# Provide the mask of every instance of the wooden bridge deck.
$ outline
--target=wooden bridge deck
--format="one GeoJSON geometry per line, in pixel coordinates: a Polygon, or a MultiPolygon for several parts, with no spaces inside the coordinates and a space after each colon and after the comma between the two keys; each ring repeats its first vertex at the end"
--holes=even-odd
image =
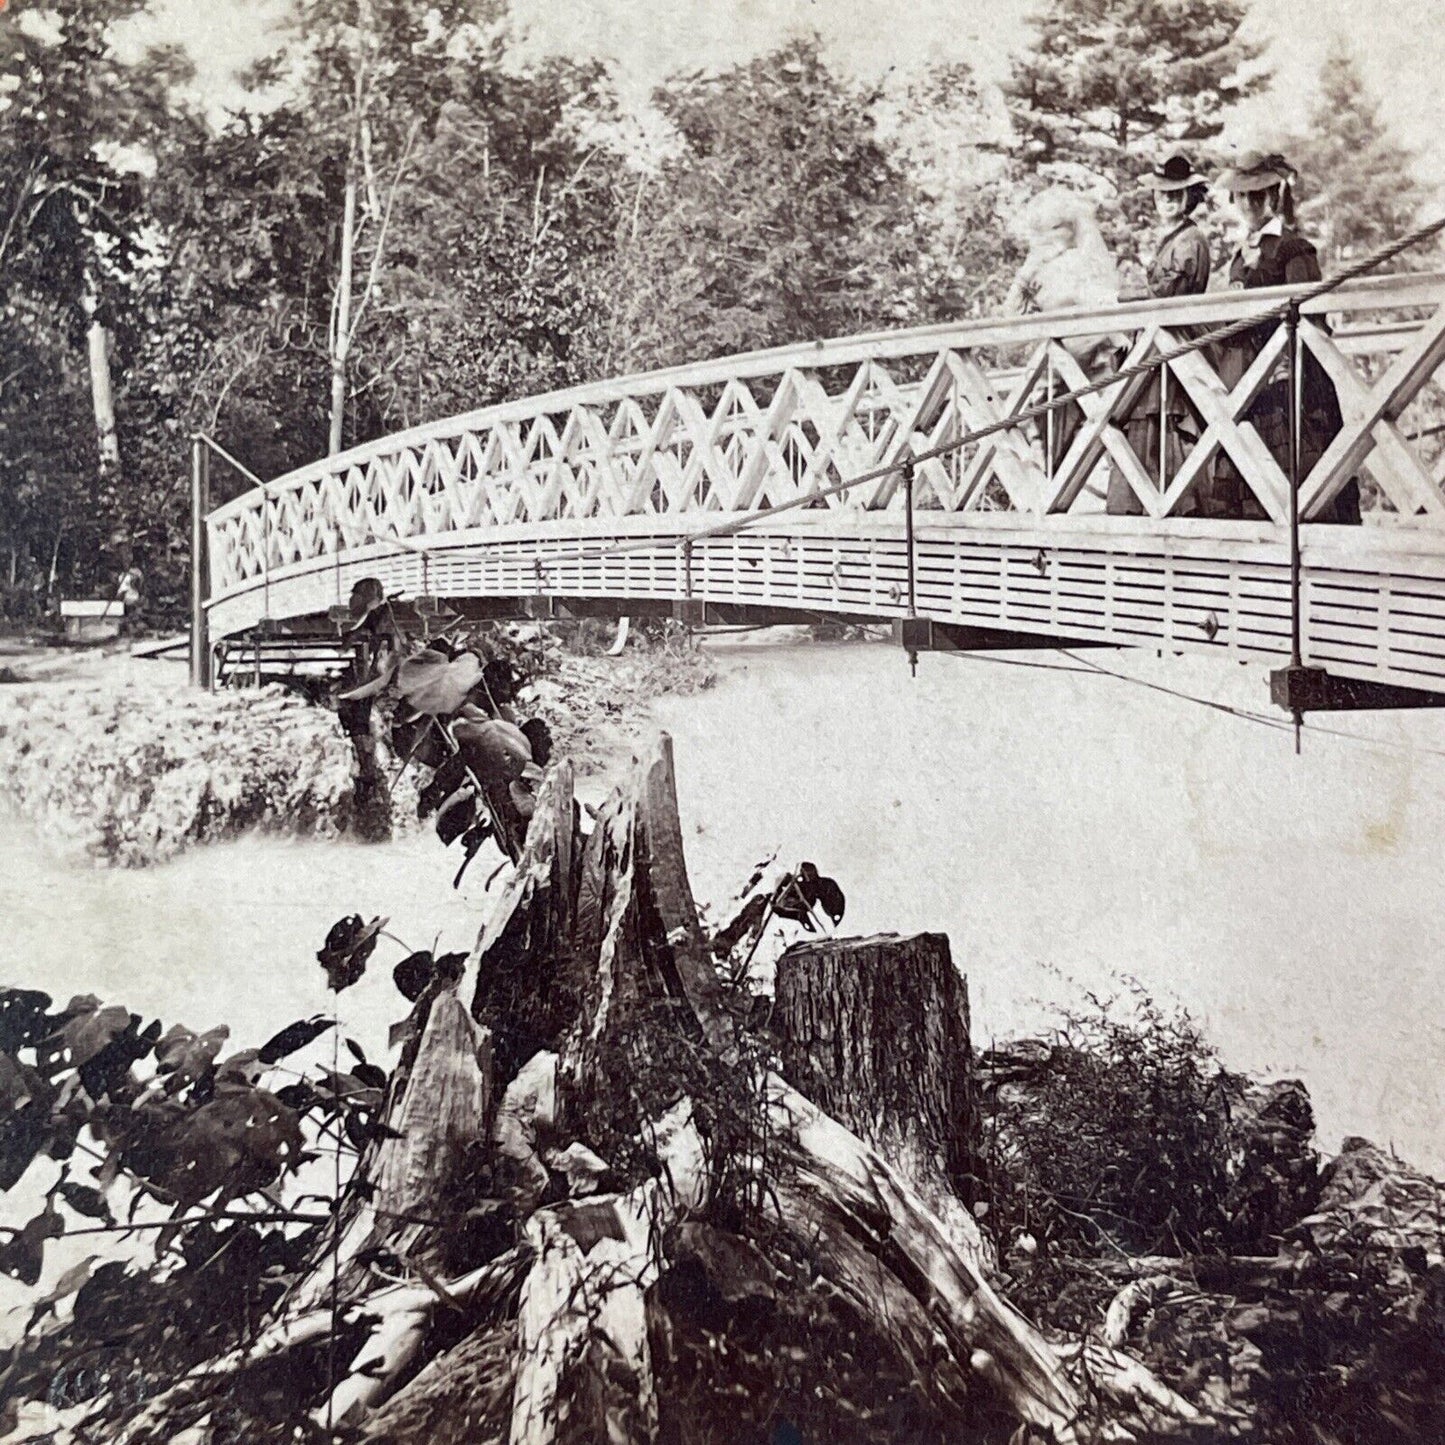
{"type": "MultiPolygon", "coordinates": [[[[407,597],[428,595],[500,613],[571,603],[629,610],[690,600],[764,615],[794,613],[898,618],[908,613],[905,517],[896,475],[775,516],[770,509],[959,437],[1084,379],[1064,342],[1103,331],[1127,335],[1134,361],[1177,344],[1179,328],[1223,325],[1281,300],[1283,289],[894,333],[740,357],[516,402],[381,440],[254,489],[207,518],[213,587],[208,606],[213,639],[323,615],[364,575],[407,597]],[[745,531],[694,538],[729,522],[749,523],[745,531]]],[[[1248,421],[1248,407],[1282,363],[1283,327],[1232,392],[1199,352],[1167,366],[1167,385],[1183,387],[1203,435],[1162,488],[1124,437],[1141,387],[1125,380],[1085,402],[1078,435],[1056,468],[1032,421],[918,465],[914,510],[917,613],[932,620],[1034,637],[1201,651],[1275,662],[1289,657],[1291,605],[1288,481],[1248,421]],[[1270,521],[1206,521],[1179,514],[1218,456],[1232,459],[1270,521]],[[1144,516],[1103,516],[1102,492],[1110,468],[1136,491],[1144,516]]],[[[1305,309],[1300,344],[1324,363],[1338,390],[1346,426],[1301,484],[1301,613],[1305,660],[1342,677],[1445,692],[1445,396],[1434,375],[1445,354],[1445,276],[1406,276],[1358,282],[1305,309]],[[1314,522],[1350,477],[1363,477],[1371,504],[1362,527],[1314,522]]]]}

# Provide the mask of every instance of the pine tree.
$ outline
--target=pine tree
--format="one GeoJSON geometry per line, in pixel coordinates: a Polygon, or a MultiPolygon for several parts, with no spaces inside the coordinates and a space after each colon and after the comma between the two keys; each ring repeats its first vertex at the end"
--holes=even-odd
{"type": "MultiPolygon", "coordinates": [[[[1325,259],[1339,263],[1368,253],[1409,231],[1425,199],[1425,191],[1413,173],[1413,156],[1391,136],[1350,52],[1337,42],[1321,67],[1318,96],[1307,133],[1293,139],[1290,158],[1302,172],[1303,220],[1325,259]]],[[[1422,264],[1423,254],[1413,259],[1408,252],[1400,264],[1422,264]]]]}
{"type": "Polygon", "coordinates": [[[1258,90],[1267,77],[1255,63],[1261,48],[1238,34],[1249,7],[1241,0],[1053,0],[1033,21],[1034,43],[1016,62],[1005,92],[1015,129],[1015,153],[1025,165],[1048,179],[1081,182],[1103,192],[1106,234],[1144,214],[1147,198],[1138,194],[1138,178],[1169,145],[1182,143],[1198,149],[1220,134],[1228,108],[1258,90]]]}

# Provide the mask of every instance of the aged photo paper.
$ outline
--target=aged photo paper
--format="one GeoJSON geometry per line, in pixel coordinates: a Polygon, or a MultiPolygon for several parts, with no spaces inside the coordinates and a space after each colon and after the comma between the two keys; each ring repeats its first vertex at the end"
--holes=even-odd
{"type": "Polygon", "coordinates": [[[1445,15],[1434,0],[916,0],[0,0],[0,1441],[204,1445],[292,1441],[643,1445],[1089,1445],[1102,1441],[1378,1445],[1445,1438],[1445,1021],[1439,869],[1445,846],[1445,15]]]}

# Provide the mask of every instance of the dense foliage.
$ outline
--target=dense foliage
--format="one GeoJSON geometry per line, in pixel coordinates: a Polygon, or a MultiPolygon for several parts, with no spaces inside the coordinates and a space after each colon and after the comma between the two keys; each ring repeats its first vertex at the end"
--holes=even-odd
{"type": "MultiPolygon", "coordinates": [[[[1099,193],[1112,242],[1133,254],[1144,209],[1135,178],[1174,139],[1209,152],[1235,103],[1263,83],[1237,0],[1054,0],[1039,15],[1002,98],[957,62],[866,85],[842,72],[810,38],[713,74],[670,77],[646,102],[622,102],[606,69],[580,60],[525,59],[514,25],[498,5],[455,0],[422,8],[395,0],[292,0],[238,113],[204,110],[183,55],[117,48],[117,38],[148,0],[11,0],[0,26],[0,585],[6,617],[34,617],[60,595],[107,594],[125,566],[140,565],[154,616],[177,614],[185,593],[187,434],[204,429],[260,475],[272,476],[341,447],[455,412],[637,368],[832,334],[979,314],[996,306],[1019,257],[1005,224],[1029,191],[1058,179],[1099,193]],[[114,429],[98,435],[95,399],[104,381],[114,394],[114,429]]],[[[1319,112],[1297,151],[1330,253],[1339,256],[1393,234],[1419,205],[1407,158],[1390,141],[1345,59],[1327,63],[1319,112]]],[[[250,483],[218,462],[212,483],[221,502],[250,483]]]]}

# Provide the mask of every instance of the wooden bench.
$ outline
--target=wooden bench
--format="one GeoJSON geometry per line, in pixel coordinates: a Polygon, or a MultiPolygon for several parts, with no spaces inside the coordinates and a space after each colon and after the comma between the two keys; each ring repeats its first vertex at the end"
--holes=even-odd
{"type": "Polygon", "coordinates": [[[118,635],[126,613],[126,604],[118,599],[107,600],[67,599],[60,602],[60,610],[65,638],[70,641],[85,642],[112,639],[118,635]]]}

